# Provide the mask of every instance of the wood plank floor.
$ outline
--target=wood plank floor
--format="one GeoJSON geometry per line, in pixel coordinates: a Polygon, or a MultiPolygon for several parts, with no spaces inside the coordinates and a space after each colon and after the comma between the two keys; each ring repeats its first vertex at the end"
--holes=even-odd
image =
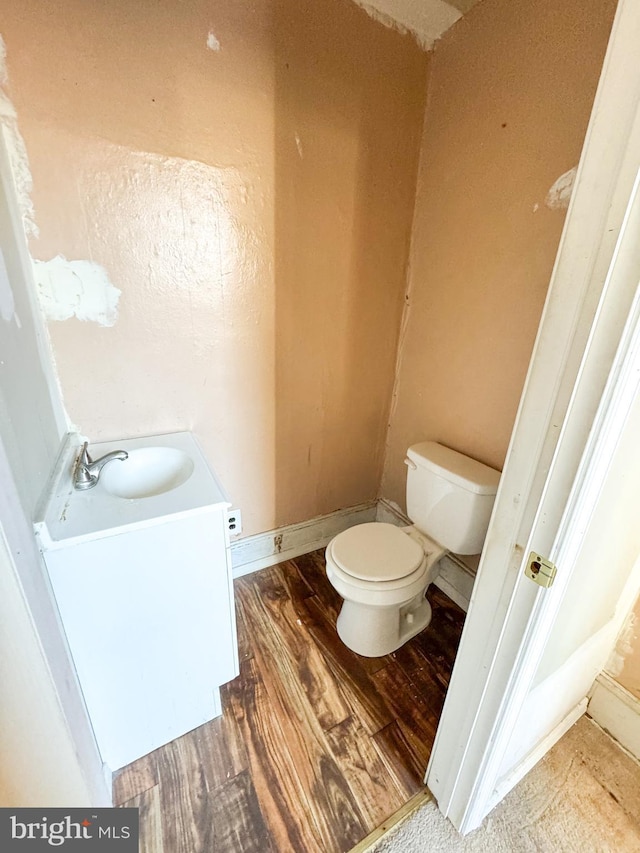
{"type": "Polygon", "coordinates": [[[140,807],[141,853],[341,853],[350,849],[421,789],[423,778],[462,629],[464,613],[433,586],[428,593],[434,611],[431,625],[397,652],[381,658],[367,659],[353,654],[340,641],[334,628],[341,601],[326,579],[323,552],[316,552],[235,581],[241,675],[222,689],[223,716],[166,745],[119,772],[114,783],[115,803],[140,807]]]}

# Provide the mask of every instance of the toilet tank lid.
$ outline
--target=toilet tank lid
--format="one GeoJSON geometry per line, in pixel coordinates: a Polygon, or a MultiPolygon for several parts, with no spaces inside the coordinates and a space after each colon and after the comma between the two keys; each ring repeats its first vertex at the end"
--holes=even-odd
{"type": "Polygon", "coordinates": [[[427,468],[452,483],[470,492],[482,495],[496,495],[500,476],[500,472],[463,454],[431,440],[413,445],[408,449],[407,454],[410,460],[420,467],[427,468]]]}

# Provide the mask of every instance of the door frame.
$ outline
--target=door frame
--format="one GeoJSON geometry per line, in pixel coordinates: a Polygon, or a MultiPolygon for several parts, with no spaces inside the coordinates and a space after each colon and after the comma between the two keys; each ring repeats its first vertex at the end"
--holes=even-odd
{"type": "MultiPolygon", "coordinates": [[[[473,830],[508,789],[497,777],[515,722],[529,690],[572,566],[639,381],[640,306],[637,295],[640,259],[629,238],[640,217],[638,174],[640,143],[640,74],[636,71],[640,26],[640,7],[631,0],[620,0],[595,100],[571,202],[484,549],[463,635],[425,780],[444,815],[463,833],[473,830]],[[523,567],[530,551],[534,549],[560,565],[553,597],[523,576],[523,567]]],[[[583,702],[509,775],[509,788],[547,751],[584,709],[583,702]]]]}
{"type": "MultiPolygon", "coordinates": [[[[51,755],[57,756],[60,777],[34,786],[35,791],[55,788],[59,804],[84,804],[80,802],[69,803],[69,796],[79,797],[78,780],[83,780],[85,803],[98,806],[112,805],[111,773],[103,764],[96,742],[45,569],[35,539],[32,520],[22,503],[6,446],[0,438],[0,533],[1,585],[19,603],[3,627],[19,652],[6,655],[5,666],[8,679],[22,691],[8,697],[5,703],[16,724],[10,734],[15,738],[19,732],[25,742],[38,742],[39,738],[50,740],[51,754],[45,758],[51,768],[51,755]],[[16,704],[27,696],[40,698],[38,706],[23,708],[21,717],[16,704]],[[39,680],[33,684],[34,674],[38,672],[39,680]]],[[[23,287],[40,363],[49,391],[53,415],[59,438],[63,438],[68,430],[68,423],[55,373],[44,319],[37,303],[33,273],[8,153],[7,130],[0,124],[0,191],[5,195],[8,214],[8,233],[15,246],[22,272],[22,281],[11,281],[14,288],[23,287]]],[[[38,774],[32,749],[24,751],[21,772],[13,775],[23,783],[29,773],[38,774]]],[[[11,794],[17,797],[21,792],[16,789],[11,794]]]]}

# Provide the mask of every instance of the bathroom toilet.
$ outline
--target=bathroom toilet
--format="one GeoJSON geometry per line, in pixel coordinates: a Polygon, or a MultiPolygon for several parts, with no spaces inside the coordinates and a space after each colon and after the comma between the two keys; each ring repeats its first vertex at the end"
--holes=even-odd
{"type": "Polygon", "coordinates": [[[431,608],[425,592],[437,575],[440,558],[448,551],[462,556],[481,553],[500,477],[500,472],[433,441],[412,445],[407,452],[407,514],[414,524],[403,528],[380,522],[365,523],[348,529],[335,537],[326,548],[327,577],[344,601],[337,622],[337,631],[345,645],[360,655],[374,657],[385,655],[397,649],[427,626],[431,618],[431,608]]]}

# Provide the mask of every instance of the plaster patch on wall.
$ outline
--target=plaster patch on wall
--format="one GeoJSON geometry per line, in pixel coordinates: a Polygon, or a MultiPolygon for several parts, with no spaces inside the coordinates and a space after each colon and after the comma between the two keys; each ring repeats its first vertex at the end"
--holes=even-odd
{"type": "Polygon", "coordinates": [[[121,291],[111,283],[105,269],[92,261],[82,260],[68,260],[62,256],[57,256],[48,261],[33,260],[33,265],[37,289],[41,305],[47,317],[52,320],[63,321],[75,316],[78,320],[95,322],[103,326],[112,326],[116,323],[118,303],[121,291]]]}
{"type": "Polygon", "coordinates": [[[221,45],[219,41],[213,32],[214,31],[209,31],[207,38],[207,48],[212,51],[217,52],[221,50],[221,45]]]}
{"type": "Polygon", "coordinates": [[[430,50],[435,42],[462,16],[460,11],[443,0],[355,0],[374,20],[403,34],[410,33],[424,50],[430,50]]]}
{"type": "Polygon", "coordinates": [[[6,47],[4,41],[0,35],[0,126],[3,130],[16,190],[17,197],[24,226],[27,236],[38,236],[38,228],[35,221],[34,209],[31,199],[32,179],[26,147],[23,138],[18,129],[17,114],[7,91],[9,82],[6,58],[6,47]]]}
{"type": "MultiPolygon", "coordinates": [[[[396,20],[389,15],[383,13],[368,3],[361,0],[354,1],[374,20],[389,28],[393,29],[405,36],[409,31],[407,27],[402,25],[396,20]]],[[[433,45],[432,41],[425,43],[420,42],[421,46],[426,50],[430,50],[433,45]]],[[[413,36],[417,38],[416,34],[412,33],[413,36]]]]}
{"type": "Polygon", "coordinates": [[[631,612],[627,618],[617,640],[616,645],[607,663],[606,670],[614,678],[620,675],[624,667],[625,658],[633,652],[633,646],[636,633],[636,624],[637,620],[634,612],[631,612]]]}
{"type": "Polygon", "coordinates": [[[561,209],[568,209],[574,185],[577,172],[577,166],[576,166],[564,173],[557,179],[549,190],[545,199],[545,203],[546,207],[552,210],[561,209]]]}

